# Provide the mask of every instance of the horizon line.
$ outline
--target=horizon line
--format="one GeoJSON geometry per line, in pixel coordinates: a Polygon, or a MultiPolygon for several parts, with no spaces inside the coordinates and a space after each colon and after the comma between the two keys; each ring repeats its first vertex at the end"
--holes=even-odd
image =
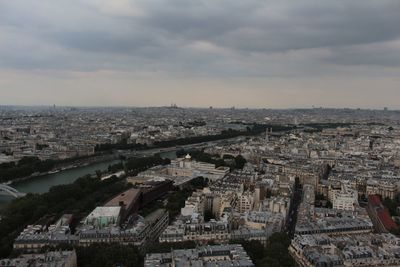
{"type": "Polygon", "coordinates": [[[51,107],[72,108],[130,108],[165,108],[188,109],[208,109],[206,110],[214,109],[218,109],[223,110],[227,109],[240,110],[316,110],[320,109],[331,110],[351,110],[358,111],[356,110],[373,111],[400,111],[400,108],[383,107],[379,108],[375,107],[326,107],[322,106],[300,107],[284,107],[280,108],[264,107],[247,107],[237,106],[233,105],[228,107],[216,106],[181,106],[177,105],[175,106],[171,105],[169,106],[165,105],[161,106],[141,106],[113,105],[68,105],[46,104],[0,104],[0,107],[23,107],[28,108],[30,107],[35,108],[46,107],[53,108],[51,107]]]}

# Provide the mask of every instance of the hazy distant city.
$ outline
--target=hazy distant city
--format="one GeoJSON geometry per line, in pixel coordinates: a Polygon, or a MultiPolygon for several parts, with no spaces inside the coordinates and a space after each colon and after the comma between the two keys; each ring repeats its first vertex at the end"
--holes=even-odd
{"type": "Polygon", "coordinates": [[[1,132],[0,157],[0,162],[17,161],[25,157],[35,156],[41,160],[54,159],[60,160],[73,157],[95,155],[96,147],[106,144],[118,144],[123,143],[129,145],[142,144],[150,147],[160,142],[193,137],[218,135],[227,130],[243,131],[255,124],[268,125],[281,125],[308,130],[307,126],[314,123],[365,124],[377,122],[391,125],[399,120],[400,112],[396,111],[382,110],[326,109],[321,108],[307,109],[278,110],[262,109],[217,109],[180,108],[175,105],[165,107],[141,108],[98,108],[72,107],[10,107],[6,106],[0,107],[1,132]]]}

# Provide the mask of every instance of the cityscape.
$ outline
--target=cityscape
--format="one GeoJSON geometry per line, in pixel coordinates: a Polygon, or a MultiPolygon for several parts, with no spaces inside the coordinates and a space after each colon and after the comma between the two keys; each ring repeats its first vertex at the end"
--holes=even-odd
{"type": "Polygon", "coordinates": [[[400,267],[400,0],[296,0],[165,0],[13,0],[0,2],[0,267],[400,267]]]}
{"type": "Polygon", "coordinates": [[[1,266],[34,266],[32,262],[46,266],[181,266],[400,266],[400,204],[399,195],[400,157],[400,112],[391,110],[331,109],[318,108],[285,110],[253,109],[182,108],[172,105],[158,108],[105,108],[31,107],[3,106],[1,110],[1,222],[1,266]],[[67,172],[81,170],[81,177],[71,177],[67,172]]]}

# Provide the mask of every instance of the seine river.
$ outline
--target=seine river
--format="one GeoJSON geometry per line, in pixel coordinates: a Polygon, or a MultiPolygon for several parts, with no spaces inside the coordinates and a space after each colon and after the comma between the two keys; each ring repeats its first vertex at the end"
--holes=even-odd
{"type": "MultiPolygon", "coordinates": [[[[108,166],[119,162],[119,160],[111,160],[113,161],[108,161],[75,168],[62,171],[57,173],[40,176],[13,184],[11,186],[21,192],[26,193],[44,193],[48,191],[52,186],[65,184],[69,184],[73,182],[80,177],[89,174],[95,174],[96,170],[106,170],[108,166]]],[[[11,201],[14,198],[5,196],[0,196],[0,208],[11,201]]],[[[162,153],[161,154],[162,157],[171,159],[176,157],[175,151],[171,151],[162,153]]]]}

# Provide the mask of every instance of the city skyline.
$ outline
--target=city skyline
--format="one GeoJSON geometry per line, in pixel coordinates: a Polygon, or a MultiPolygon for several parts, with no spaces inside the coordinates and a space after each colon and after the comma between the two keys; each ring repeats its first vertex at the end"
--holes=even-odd
{"type": "Polygon", "coordinates": [[[289,1],[221,1],[171,1],[167,3],[156,1],[129,0],[119,1],[89,0],[59,1],[3,1],[0,5],[0,105],[128,106],[161,106],[175,103],[179,106],[209,107],[294,108],[318,107],[349,108],[399,109],[400,86],[400,28],[400,2],[391,0],[377,1],[338,1],[323,4],[314,0],[305,0],[294,3],[289,1]]]}
{"type": "Polygon", "coordinates": [[[30,110],[30,111],[38,109],[38,110],[51,108],[60,109],[90,109],[125,109],[158,109],[169,108],[201,110],[213,109],[218,110],[237,110],[241,111],[248,110],[285,111],[293,111],[297,110],[302,111],[323,109],[324,110],[339,110],[362,111],[392,111],[396,112],[400,111],[400,109],[392,109],[386,106],[384,107],[371,108],[365,107],[366,108],[352,107],[328,107],[321,106],[299,107],[274,108],[264,107],[251,107],[229,106],[180,106],[175,103],[170,103],[170,105],[166,104],[166,105],[153,106],[117,105],[110,105],[106,106],[98,105],[67,105],[45,104],[31,104],[27,105],[23,104],[8,104],[4,105],[0,104],[0,108],[7,109],[18,109],[18,108],[30,110]]]}

